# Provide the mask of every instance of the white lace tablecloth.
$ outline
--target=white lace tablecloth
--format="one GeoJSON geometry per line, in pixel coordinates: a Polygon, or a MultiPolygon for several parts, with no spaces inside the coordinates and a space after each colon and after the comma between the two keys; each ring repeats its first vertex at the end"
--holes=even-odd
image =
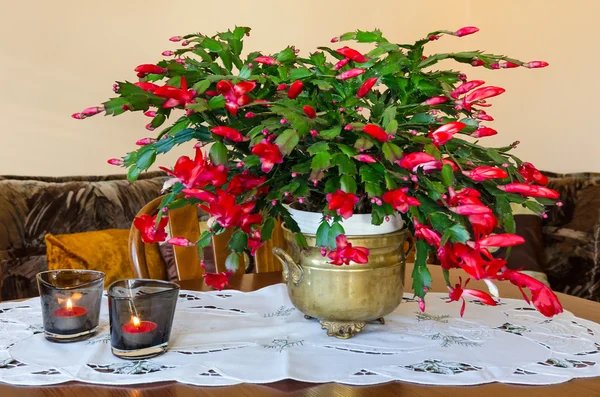
{"type": "Polygon", "coordinates": [[[438,385],[469,385],[496,382],[524,384],[554,384],[580,377],[600,376],[600,325],[565,313],[548,320],[523,301],[504,299],[499,306],[489,307],[468,301],[464,318],[459,317],[459,303],[446,303],[445,295],[429,293],[426,313],[421,313],[407,293],[405,300],[394,313],[386,317],[386,325],[368,324],[359,335],[347,341],[328,337],[315,320],[307,320],[292,306],[283,283],[249,293],[236,291],[208,292],[181,291],[168,353],[152,359],[132,362],[119,359],[111,354],[107,307],[104,301],[99,334],[86,341],[69,344],[49,343],[43,336],[39,299],[0,304],[0,381],[20,385],[44,385],[75,381],[112,385],[172,381],[198,385],[230,385],[243,382],[266,383],[289,378],[309,382],[337,382],[356,385],[376,384],[395,380],[438,385]]]}

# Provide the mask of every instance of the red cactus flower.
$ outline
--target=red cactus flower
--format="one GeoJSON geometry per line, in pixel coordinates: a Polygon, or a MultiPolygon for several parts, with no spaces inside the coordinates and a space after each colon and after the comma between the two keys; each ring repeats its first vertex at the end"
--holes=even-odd
{"type": "Polygon", "coordinates": [[[145,91],[153,93],[159,86],[153,83],[149,82],[136,82],[133,84],[141,88],[145,91]]]}
{"type": "Polygon", "coordinates": [[[498,133],[495,129],[487,127],[481,127],[471,134],[472,137],[481,138],[483,137],[496,135],[498,133]]]}
{"type": "Polygon", "coordinates": [[[413,218],[413,223],[415,230],[414,237],[420,239],[424,240],[431,246],[437,248],[440,246],[441,239],[441,235],[436,231],[429,227],[420,223],[417,218],[413,218]]]}
{"type": "Polygon", "coordinates": [[[160,220],[158,225],[155,229],[156,223],[156,215],[152,216],[147,214],[143,214],[135,218],[133,222],[134,227],[141,232],[141,238],[144,243],[156,243],[165,241],[167,237],[167,232],[166,234],[165,228],[168,222],[168,217],[163,215],[160,220]]]}
{"type": "Polygon", "coordinates": [[[485,84],[485,81],[481,80],[473,80],[461,84],[455,89],[450,94],[452,98],[456,99],[461,95],[466,93],[472,90],[473,89],[485,84]]]}
{"type": "Polygon", "coordinates": [[[302,81],[298,80],[296,80],[291,84],[289,89],[287,95],[289,99],[295,99],[299,96],[303,89],[303,85],[302,81]]]}
{"type": "Polygon", "coordinates": [[[346,57],[357,63],[363,63],[368,61],[368,59],[358,51],[349,47],[346,46],[336,50],[337,53],[346,57]]]}
{"type": "Polygon", "coordinates": [[[305,114],[308,118],[313,119],[317,117],[317,116],[316,112],[314,108],[308,105],[303,106],[303,110],[305,114]]]}
{"type": "Polygon", "coordinates": [[[468,35],[473,34],[479,31],[479,28],[472,26],[468,26],[460,29],[455,32],[454,31],[454,35],[458,37],[462,37],[468,35]]]}
{"type": "MultiPolygon", "coordinates": [[[[459,278],[460,283],[456,284],[454,288],[449,287],[450,293],[449,292],[450,302],[462,300],[462,303],[460,311],[461,318],[464,314],[466,304],[464,297],[471,297],[478,300],[486,305],[495,306],[497,305],[496,301],[489,294],[485,292],[480,290],[470,289],[463,288],[462,284],[462,280],[463,279],[459,278]]],[[[467,279],[464,285],[465,288],[470,280],[471,279],[467,279]]]]}
{"type": "Polygon", "coordinates": [[[210,131],[215,134],[224,137],[233,142],[242,142],[247,141],[251,139],[243,135],[237,130],[233,128],[225,126],[216,126],[218,127],[213,127],[210,131]]]}
{"type": "Polygon", "coordinates": [[[467,204],[481,204],[481,193],[475,189],[471,188],[465,188],[458,192],[456,192],[451,188],[449,188],[449,194],[448,203],[452,206],[462,205],[467,204]]]}
{"type": "Polygon", "coordinates": [[[500,179],[507,178],[508,176],[507,172],[501,168],[489,166],[480,166],[475,168],[468,171],[463,171],[463,174],[475,181],[480,182],[491,179],[500,179]]]}
{"type": "Polygon", "coordinates": [[[477,89],[470,93],[465,97],[464,104],[465,109],[470,111],[473,104],[479,101],[492,97],[499,95],[505,92],[505,88],[490,86],[482,87],[477,89]]]}
{"type": "Polygon", "coordinates": [[[167,243],[178,246],[187,247],[191,247],[196,245],[195,243],[183,237],[174,237],[168,240],[167,239],[167,243]]]}
{"type": "Polygon", "coordinates": [[[341,190],[337,190],[337,192],[333,193],[329,193],[326,195],[326,199],[328,202],[328,209],[332,211],[336,211],[338,215],[342,216],[345,220],[353,215],[353,208],[355,204],[360,200],[356,195],[351,193],[347,193],[341,190]]]}
{"type": "Polygon", "coordinates": [[[197,199],[205,202],[210,203],[218,199],[214,193],[200,189],[196,188],[183,188],[182,192],[185,196],[187,198],[193,197],[197,199]]]}
{"type": "Polygon", "coordinates": [[[406,188],[401,188],[393,190],[384,193],[382,197],[383,201],[391,205],[393,208],[402,213],[406,213],[409,209],[410,206],[420,206],[419,200],[413,197],[406,194],[406,188]]]}
{"type": "Polygon", "coordinates": [[[367,133],[367,134],[381,142],[385,142],[389,140],[390,139],[389,135],[385,132],[385,130],[377,125],[373,124],[368,124],[363,127],[363,132],[367,133]]]}
{"type": "Polygon", "coordinates": [[[532,183],[534,182],[541,185],[546,185],[548,182],[548,178],[544,175],[532,164],[528,162],[524,162],[518,169],[518,171],[523,177],[526,183],[532,183]]]}
{"type": "Polygon", "coordinates": [[[487,121],[493,121],[494,119],[492,116],[488,115],[485,111],[481,110],[480,109],[477,113],[476,111],[475,117],[480,120],[487,121]]]}
{"type": "Polygon", "coordinates": [[[513,234],[494,234],[481,239],[476,242],[477,245],[481,247],[507,247],[522,244],[526,241],[523,237],[513,234]]]}
{"type": "Polygon", "coordinates": [[[260,158],[262,171],[266,173],[270,172],[274,165],[283,162],[283,158],[278,146],[267,141],[264,140],[252,148],[252,153],[256,155],[260,158]]]}
{"type": "Polygon", "coordinates": [[[279,62],[275,59],[271,57],[267,56],[259,56],[255,58],[254,59],[255,62],[264,64],[269,65],[274,65],[278,63],[279,62]]]}
{"type": "Polygon", "coordinates": [[[487,207],[482,204],[464,204],[466,205],[461,205],[454,207],[449,207],[448,209],[453,212],[460,215],[477,215],[489,213],[493,211],[487,207]]]}
{"type": "Polygon", "coordinates": [[[359,89],[357,93],[357,97],[360,98],[364,97],[372,88],[377,82],[378,80],[377,76],[366,80],[363,83],[359,89]]]}
{"type": "Polygon", "coordinates": [[[234,273],[230,271],[225,272],[217,273],[206,273],[202,275],[205,281],[206,285],[214,288],[220,291],[226,286],[229,286],[229,277],[234,273]]]}
{"type": "Polygon", "coordinates": [[[254,230],[250,235],[248,239],[248,248],[250,251],[250,255],[255,256],[255,255],[258,250],[264,243],[265,242],[261,240],[261,235],[259,231],[258,230],[254,230]]]}
{"type": "Polygon", "coordinates": [[[369,249],[364,247],[353,247],[351,243],[349,243],[346,236],[341,234],[336,237],[336,249],[331,251],[328,255],[328,258],[332,260],[332,264],[340,266],[340,265],[344,264],[348,265],[352,261],[359,264],[364,264],[368,262],[369,249]]]}
{"type": "Polygon", "coordinates": [[[422,105],[426,105],[433,106],[444,103],[448,101],[448,98],[445,96],[437,96],[430,98],[423,102],[422,105]]]}
{"type": "Polygon", "coordinates": [[[214,186],[220,186],[226,183],[227,179],[227,169],[222,165],[215,166],[211,164],[205,159],[201,150],[196,147],[196,155],[193,161],[187,156],[181,156],[176,163],[172,171],[164,167],[158,167],[180,181],[185,187],[190,188],[196,187],[201,188],[210,184],[214,186]]]}
{"type": "Polygon", "coordinates": [[[404,156],[403,158],[398,161],[398,165],[403,168],[413,171],[415,171],[419,166],[423,166],[427,164],[432,165],[430,164],[438,161],[432,156],[423,152],[414,152],[404,156]]]}
{"type": "MultiPolygon", "coordinates": [[[[247,171],[236,175],[232,178],[227,186],[226,191],[229,193],[235,194],[237,195],[251,191],[259,186],[264,184],[267,180],[266,176],[260,176],[251,175],[247,171]]],[[[264,186],[256,193],[259,194],[266,193],[268,187],[264,186]]]]}
{"type": "Polygon", "coordinates": [[[342,68],[348,64],[350,60],[349,58],[345,58],[337,62],[334,66],[334,70],[338,70],[342,68]]]}
{"type": "Polygon", "coordinates": [[[466,124],[459,122],[451,122],[443,125],[438,128],[434,131],[429,134],[429,136],[432,140],[432,142],[435,146],[439,146],[444,144],[451,140],[454,134],[466,127],[466,124]]]}
{"type": "Polygon", "coordinates": [[[496,217],[491,213],[484,214],[472,215],[468,217],[469,221],[472,226],[475,238],[478,239],[493,232],[493,230],[498,226],[498,221],[496,217]]]}
{"type": "Polygon", "coordinates": [[[526,301],[529,302],[529,299],[522,289],[527,287],[531,292],[531,300],[539,312],[548,317],[551,317],[564,311],[556,295],[546,285],[532,277],[517,271],[507,270],[499,278],[503,280],[508,280],[513,284],[519,287],[526,301]]]}
{"type": "Polygon", "coordinates": [[[138,66],[133,70],[138,73],[138,76],[142,77],[149,74],[165,74],[169,71],[167,69],[153,64],[143,64],[138,66]],[[144,76],[139,76],[142,75],[144,76]]]}
{"type": "Polygon", "coordinates": [[[234,85],[230,80],[221,80],[216,85],[217,91],[223,95],[226,101],[225,107],[233,116],[237,115],[239,107],[247,104],[251,102],[251,98],[246,94],[256,88],[256,82],[252,81],[243,81],[234,85]]]}
{"type": "Polygon", "coordinates": [[[515,193],[530,197],[540,197],[554,199],[558,199],[560,196],[558,192],[554,190],[541,186],[525,184],[517,183],[509,183],[509,184],[497,186],[499,189],[509,193],[515,193]]]}
{"type": "Polygon", "coordinates": [[[373,156],[366,154],[359,154],[355,156],[352,157],[361,162],[370,163],[376,163],[377,161],[373,156]]]}
{"type": "Polygon", "coordinates": [[[171,108],[193,102],[194,97],[196,93],[194,90],[187,90],[187,81],[183,75],[181,78],[181,88],[166,85],[156,88],[153,93],[157,96],[168,99],[162,104],[162,108],[171,108]]]}
{"type": "Polygon", "coordinates": [[[345,80],[356,77],[366,72],[366,70],[364,69],[358,68],[355,68],[344,71],[335,77],[340,80],[345,80]]]}
{"type": "Polygon", "coordinates": [[[521,66],[523,66],[527,68],[541,68],[549,66],[549,65],[547,62],[543,61],[533,61],[525,63],[521,66]]]}
{"type": "Polygon", "coordinates": [[[446,158],[443,158],[440,167],[439,165],[439,169],[441,169],[443,165],[450,165],[453,171],[454,172],[458,171],[459,168],[458,167],[454,162],[446,158]]]}
{"type": "Polygon", "coordinates": [[[240,204],[236,204],[236,196],[226,192],[219,188],[216,191],[217,198],[206,205],[199,205],[200,208],[211,214],[215,221],[225,228],[235,226],[241,226],[243,219],[246,218],[255,207],[255,203],[251,202],[240,204]]]}

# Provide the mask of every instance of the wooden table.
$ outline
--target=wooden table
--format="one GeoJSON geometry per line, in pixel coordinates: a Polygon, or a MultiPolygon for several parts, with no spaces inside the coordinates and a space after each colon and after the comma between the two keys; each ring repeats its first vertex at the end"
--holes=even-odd
{"type": "MultiPolygon", "coordinates": [[[[238,397],[254,396],[259,397],[281,396],[334,397],[392,396],[397,397],[447,397],[458,396],[463,397],[478,396],[493,397],[497,396],[508,397],[553,397],[557,396],[588,397],[600,396],[600,377],[598,378],[576,379],[563,384],[548,386],[524,386],[500,384],[495,383],[479,386],[450,387],[446,386],[428,386],[399,382],[394,382],[373,386],[351,386],[333,383],[325,384],[313,384],[287,380],[265,385],[244,384],[225,387],[199,387],[169,382],[144,385],[108,387],[71,382],[56,386],[32,387],[19,387],[0,384],[0,397],[39,397],[43,396],[62,397],[115,397],[119,396],[138,397],[146,396],[151,397],[233,396],[238,397]]],[[[253,291],[282,281],[280,273],[264,273],[231,277],[232,288],[244,291],[253,291]]],[[[578,316],[596,322],[600,322],[600,304],[566,295],[558,294],[564,307],[578,316]]],[[[509,283],[499,283],[501,296],[509,298],[521,298],[520,291],[509,283]]],[[[433,290],[440,292],[445,290],[441,269],[436,266],[430,266],[435,284],[433,290]]],[[[182,289],[203,291],[208,289],[201,280],[180,282],[182,289]]],[[[469,287],[485,289],[485,283],[472,282],[469,287]]],[[[408,264],[407,275],[411,275],[412,265],[408,264]]]]}

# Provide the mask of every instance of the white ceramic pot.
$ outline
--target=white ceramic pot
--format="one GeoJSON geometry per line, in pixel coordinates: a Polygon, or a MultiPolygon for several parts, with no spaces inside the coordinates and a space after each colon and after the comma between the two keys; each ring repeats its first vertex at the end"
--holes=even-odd
{"type": "MultiPolygon", "coordinates": [[[[347,236],[360,236],[385,234],[395,232],[403,228],[403,220],[399,214],[390,217],[390,221],[385,221],[380,225],[373,225],[371,222],[371,214],[355,214],[347,219],[343,220],[342,225],[347,236]]],[[[302,233],[309,234],[315,234],[321,222],[323,215],[320,213],[298,210],[285,205],[292,217],[298,224],[302,233]]]]}

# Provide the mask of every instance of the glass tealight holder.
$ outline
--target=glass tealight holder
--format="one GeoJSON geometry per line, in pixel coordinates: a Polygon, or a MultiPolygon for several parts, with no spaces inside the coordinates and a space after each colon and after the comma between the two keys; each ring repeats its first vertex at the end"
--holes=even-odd
{"type": "Polygon", "coordinates": [[[112,353],[119,358],[137,360],[153,357],[165,352],[167,348],[179,293],[179,286],[174,283],[156,280],[134,279],[116,281],[109,286],[108,291],[111,340],[112,353]]]}
{"type": "Polygon", "coordinates": [[[89,338],[97,331],[105,276],[104,272],[83,270],[56,270],[37,273],[37,279],[40,296],[44,330],[45,337],[50,341],[62,343],[79,341],[89,338]]]}

